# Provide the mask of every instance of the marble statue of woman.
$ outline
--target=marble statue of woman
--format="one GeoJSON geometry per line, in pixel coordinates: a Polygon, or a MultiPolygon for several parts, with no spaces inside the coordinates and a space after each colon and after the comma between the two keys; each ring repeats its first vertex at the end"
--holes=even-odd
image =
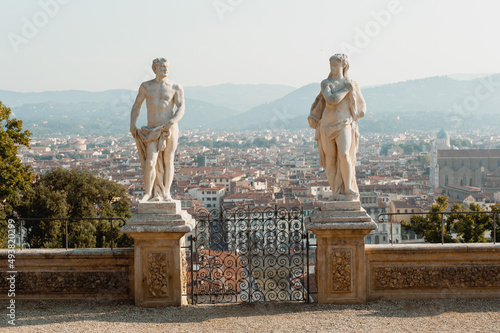
{"type": "Polygon", "coordinates": [[[325,168],[328,181],[331,187],[334,200],[338,200],[343,195],[347,201],[359,200],[359,194],[355,174],[356,155],[359,141],[359,135],[357,120],[365,115],[366,105],[358,85],[348,77],[347,73],[349,66],[347,55],[341,54],[335,54],[330,59],[330,75],[321,82],[321,91],[312,105],[308,120],[311,128],[316,129],[315,137],[319,152],[320,165],[325,168]]]}

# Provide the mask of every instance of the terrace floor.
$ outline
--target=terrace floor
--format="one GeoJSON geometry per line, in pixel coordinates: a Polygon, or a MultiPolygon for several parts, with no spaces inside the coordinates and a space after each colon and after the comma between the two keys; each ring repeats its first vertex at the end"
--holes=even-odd
{"type": "Polygon", "coordinates": [[[5,327],[9,327],[9,332],[170,332],[178,332],[500,332],[500,299],[482,300],[462,300],[403,301],[382,301],[370,302],[366,305],[333,305],[278,303],[262,303],[231,305],[207,305],[161,308],[145,308],[135,307],[131,301],[107,301],[103,300],[89,301],[50,301],[16,300],[16,326],[8,325],[5,314],[0,323],[0,331],[4,331],[5,327]]]}

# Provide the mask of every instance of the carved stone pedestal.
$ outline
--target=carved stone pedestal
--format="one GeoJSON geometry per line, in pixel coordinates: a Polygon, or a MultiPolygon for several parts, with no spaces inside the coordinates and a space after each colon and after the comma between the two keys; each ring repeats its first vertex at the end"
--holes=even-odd
{"type": "Polygon", "coordinates": [[[134,286],[135,304],[139,306],[177,306],[187,304],[187,299],[181,295],[185,292],[186,269],[183,263],[184,255],[182,240],[184,235],[192,230],[195,222],[188,213],[181,210],[179,200],[169,202],[140,202],[138,208],[139,213],[134,215],[121,230],[132,237],[135,241],[134,250],[134,275],[135,281],[134,286]]]}
{"type": "Polygon", "coordinates": [[[313,212],[305,224],[306,228],[314,233],[317,238],[316,263],[315,271],[318,290],[318,303],[355,304],[366,303],[365,253],[364,237],[372,230],[376,229],[377,225],[361,206],[360,201],[339,201],[337,202],[320,202],[320,209],[313,212]]]}

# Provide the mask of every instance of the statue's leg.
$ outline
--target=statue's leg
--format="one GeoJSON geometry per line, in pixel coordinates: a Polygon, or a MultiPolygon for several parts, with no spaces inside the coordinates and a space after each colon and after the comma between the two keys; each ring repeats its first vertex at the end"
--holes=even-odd
{"type": "Polygon", "coordinates": [[[145,201],[149,200],[153,194],[153,190],[154,182],[156,174],[156,170],[155,169],[158,157],[157,144],[158,142],[154,141],[147,144],[146,149],[146,159],[145,168],[143,171],[144,177],[145,193],[145,197],[142,199],[145,201]]]}
{"type": "Polygon", "coordinates": [[[324,152],[325,156],[325,171],[327,176],[328,182],[330,185],[332,192],[333,199],[336,199],[337,194],[338,195],[335,183],[335,181],[337,170],[337,149],[335,145],[335,142],[331,140],[325,133],[321,133],[321,146],[324,152]]]}
{"type": "Polygon", "coordinates": [[[344,186],[344,194],[348,200],[353,200],[358,194],[352,187],[352,182],[356,180],[352,180],[354,166],[351,159],[350,154],[351,144],[353,144],[352,139],[352,134],[351,125],[348,125],[344,128],[343,128],[336,140],[338,151],[338,155],[339,167],[342,179],[344,186]]]}
{"type": "Polygon", "coordinates": [[[171,126],[171,134],[167,140],[166,145],[166,149],[164,153],[164,185],[165,191],[163,195],[165,200],[171,200],[171,195],[170,191],[174,176],[174,166],[175,154],[178,144],[178,134],[179,130],[177,125],[171,126]]]}

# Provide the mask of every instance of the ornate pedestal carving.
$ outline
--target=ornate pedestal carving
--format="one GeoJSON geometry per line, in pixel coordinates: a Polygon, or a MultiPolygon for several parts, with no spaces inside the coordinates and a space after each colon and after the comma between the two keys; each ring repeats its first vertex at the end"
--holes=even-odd
{"type": "Polygon", "coordinates": [[[318,288],[318,303],[325,303],[350,304],[366,303],[365,259],[364,236],[377,227],[375,223],[362,207],[359,201],[339,201],[337,202],[320,202],[320,209],[313,212],[305,224],[307,229],[312,231],[317,237],[316,264],[316,276],[318,288]]]}
{"type": "Polygon", "coordinates": [[[168,306],[173,305],[177,306],[187,304],[187,300],[182,295],[185,288],[185,276],[183,266],[184,261],[182,247],[182,237],[193,229],[194,221],[188,213],[181,210],[179,201],[171,201],[169,202],[141,202],[138,207],[139,213],[133,216],[121,230],[135,239],[134,254],[135,283],[134,288],[135,304],[139,306],[168,306]]]}

